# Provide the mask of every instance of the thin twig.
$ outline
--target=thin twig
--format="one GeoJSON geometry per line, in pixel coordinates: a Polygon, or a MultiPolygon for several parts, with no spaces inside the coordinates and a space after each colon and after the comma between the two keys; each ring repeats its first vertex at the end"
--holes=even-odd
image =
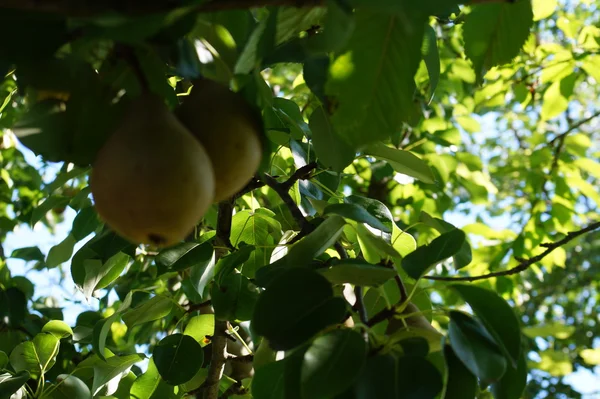
{"type": "Polygon", "coordinates": [[[201,310],[201,309],[211,305],[211,300],[207,300],[207,301],[201,303],[195,304],[190,303],[186,309],[186,312],[189,313],[196,311],[201,310]]]}
{"type": "Polygon", "coordinates": [[[547,143],[551,145],[552,145],[557,141],[564,138],[566,136],[583,125],[589,122],[600,115],[600,111],[598,111],[586,118],[579,121],[572,125],[566,130],[563,133],[559,134],[547,143]]]}
{"type": "Polygon", "coordinates": [[[396,274],[395,278],[400,294],[400,303],[405,303],[408,299],[408,294],[406,290],[406,288],[400,276],[396,274]]]}
{"type": "Polygon", "coordinates": [[[455,277],[433,276],[424,276],[425,279],[441,281],[474,281],[509,275],[513,275],[524,271],[534,264],[541,260],[557,248],[584,234],[600,228],[600,221],[593,223],[578,231],[570,232],[562,239],[553,243],[546,243],[539,245],[547,249],[538,255],[528,259],[517,259],[520,261],[519,265],[509,270],[494,272],[478,276],[455,277]]]}
{"type": "Polygon", "coordinates": [[[226,390],[220,398],[221,399],[226,399],[234,395],[244,395],[248,393],[248,389],[243,387],[241,382],[237,381],[226,390]]]}

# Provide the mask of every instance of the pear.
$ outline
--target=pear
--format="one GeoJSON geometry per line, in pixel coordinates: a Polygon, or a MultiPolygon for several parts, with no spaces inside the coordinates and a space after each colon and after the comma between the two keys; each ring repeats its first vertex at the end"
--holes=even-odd
{"type": "Polygon", "coordinates": [[[261,139],[262,123],[259,113],[250,106],[240,94],[233,92],[220,83],[206,79],[200,79],[195,81],[190,94],[176,111],[177,117],[194,135],[206,149],[211,159],[215,175],[215,201],[219,201],[229,198],[242,189],[251,179],[255,174],[260,164],[262,155],[262,146],[261,139]]]}
{"type": "Polygon", "coordinates": [[[151,94],[145,94],[133,100],[118,127],[100,150],[93,165],[90,181],[90,186],[98,213],[103,220],[118,233],[132,242],[150,244],[160,247],[172,245],[184,239],[192,230],[213,202],[215,186],[214,174],[209,156],[203,147],[170,111],[160,98],[151,94]]]}

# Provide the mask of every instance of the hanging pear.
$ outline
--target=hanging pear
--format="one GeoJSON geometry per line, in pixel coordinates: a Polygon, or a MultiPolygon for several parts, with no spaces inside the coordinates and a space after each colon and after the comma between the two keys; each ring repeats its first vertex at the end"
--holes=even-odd
{"type": "Polygon", "coordinates": [[[261,134],[262,124],[259,113],[251,107],[241,95],[230,90],[226,86],[208,79],[199,79],[194,81],[194,85],[190,94],[176,111],[176,115],[185,126],[190,130],[206,149],[211,159],[215,175],[215,201],[219,201],[229,198],[243,188],[255,174],[261,162],[262,152],[261,134]]]}
{"type": "Polygon", "coordinates": [[[214,175],[210,159],[203,147],[169,110],[161,98],[151,94],[145,94],[133,100],[120,125],[100,150],[93,165],[90,184],[97,211],[101,218],[118,233],[133,242],[151,244],[160,247],[168,246],[181,241],[189,234],[213,202],[215,186],[214,175]]]}

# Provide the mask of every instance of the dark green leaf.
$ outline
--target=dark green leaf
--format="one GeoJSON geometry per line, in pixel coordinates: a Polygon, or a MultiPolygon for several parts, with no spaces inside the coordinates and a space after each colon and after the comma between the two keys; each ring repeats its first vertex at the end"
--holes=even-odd
{"type": "Polygon", "coordinates": [[[477,389],[477,379],[465,366],[455,354],[451,346],[446,344],[444,347],[444,356],[446,367],[447,381],[443,396],[443,399],[473,399],[476,397],[477,389]]]}
{"type": "Polygon", "coordinates": [[[126,325],[130,328],[136,325],[142,324],[147,322],[161,319],[167,316],[171,311],[174,305],[172,299],[162,295],[157,295],[122,314],[122,318],[126,325]]]}
{"type": "Polygon", "coordinates": [[[529,29],[533,20],[531,1],[516,1],[511,3],[493,3],[476,5],[473,10],[466,18],[464,29],[465,53],[472,61],[479,82],[491,67],[510,62],[519,52],[529,35],[529,29]]]}
{"type": "Polygon", "coordinates": [[[268,285],[267,290],[260,295],[255,307],[252,324],[257,334],[265,336],[273,349],[280,350],[290,349],[303,343],[327,326],[340,322],[346,311],[346,304],[344,300],[333,296],[333,290],[330,283],[322,276],[315,272],[304,268],[291,268],[283,273],[268,285]]]}
{"type": "Polygon", "coordinates": [[[318,337],[313,341],[304,354],[304,359],[301,370],[302,398],[310,399],[330,398],[344,391],[351,386],[360,372],[366,357],[366,344],[363,337],[357,332],[350,330],[337,330],[318,337]]]}
{"type": "MultiPolygon", "coordinates": [[[[131,354],[133,355],[117,356],[112,356],[107,358],[105,362],[99,359],[93,363],[93,372],[92,395],[97,395],[100,390],[114,378],[131,368],[134,364],[144,360],[145,356],[142,354],[131,354]]],[[[82,367],[81,362],[78,367],[82,367]]]]}
{"type": "MultiPolygon", "coordinates": [[[[429,226],[435,229],[441,233],[445,233],[452,230],[456,228],[455,226],[441,219],[431,217],[428,213],[421,211],[420,217],[420,221],[429,226]]],[[[466,266],[470,264],[472,260],[472,251],[469,242],[465,239],[460,251],[453,256],[454,264],[455,268],[459,269],[466,266]]]]}
{"type": "Polygon", "coordinates": [[[264,365],[256,370],[255,375],[252,381],[252,394],[254,399],[286,399],[285,394],[285,378],[284,376],[286,360],[282,360],[264,365]]]}
{"type": "Polygon", "coordinates": [[[52,247],[49,251],[46,259],[45,264],[47,268],[53,268],[58,266],[66,262],[71,258],[73,251],[74,247],[77,242],[73,235],[69,234],[62,242],[52,247]]]}
{"type": "Polygon", "coordinates": [[[312,144],[319,160],[325,167],[330,167],[337,172],[342,172],[353,160],[355,156],[355,150],[350,146],[340,137],[336,134],[325,110],[323,107],[319,107],[311,114],[309,123],[312,134],[312,144]]]}
{"type": "Polygon", "coordinates": [[[66,374],[60,374],[56,380],[56,385],[49,395],[43,397],[50,399],[65,399],[69,398],[78,399],[92,399],[92,396],[89,387],[80,379],[75,376],[66,374]]]}
{"type": "Polygon", "coordinates": [[[13,250],[10,257],[13,258],[22,259],[26,261],[44,261],[44,255],[38,247],[23,247],[25,248],[20,248],[13,250]]]}
{"type": "Polygon", "coordinates": [[[425,162],[411,152],[389,147],[382,143],[375,143],[367,147],[364,152],[365,154],[370,155],[378,159],[385,160],[392,166],[395,171],[418,179],[427,184],[433,184],[435,180],[430,168],[425,162]]]}
{"type": "Polygon", "coordinates": [[[355,204],[360,206],[367,210],[368,213],[378,219],[383,225],[393,228],[394,224],[394,220],[390,210],[386,205],[379,201],[375,199],[360,196],[356,195],[352,195],[345,198],[345,203],[355,204]]]}
{"type": "Polygon", "coordinates": [[[511,307],[504,299],[494,292],[471,284],[454,284],[452,286],[471,307],[476,315],[498,344],[502,351],[511,360],[514,368],[520,356],[521,346],[521,335],[519,322],[511,307]]]}
{"type": "Polygon", "coordinates": [[[454,229],[437,237],[430,244],[421,246],[402,259],[402,267],[411,278],[418,279],[429,271],[433,267],[440,262],[456,254],[461,248],[465,240],[465,234],[462,230],[454,229]]]}
{"type": "Polygon", "coordinates": [[[162,379],[157,369],[153,358],[150,358],[146,372],[138,377],[133,384],[130,391],[131,398],[136,399],[175,399],[181,396],[175,392],[179,388],[168,384],[162,379]]]}
{"type": "Polygon", "coordinates": [[[183,243],[169,249],[164,250],[160,252],[156,259],[156,262],[175,271],[180,271],[193,266],[203,265],[207,265],[213,257],[213,248],[210,242],[206,242],[202,244],[190,243],[183,243]]]}
{"type": "Polygon", "coordinates": [[[342,203],[340,204],[332,204],[327,206],[324,210],[322,215],[332,214],[336,214],[345,218],[353,220],[358,222],[365,223],[376,229],[389,233],[391,233],[391,229],[389,225],[384,224],[378,219],[372,215],[362,206],[354,203],[342,203]]]}
{"type": "Polygon", "coordinates": [[[491,390],[495,398],[496,399],[520,399],[527,384],[527,378],[528,374],[526,350],[522,349],[517,363],[517,367],[508,366],[506,372],[500,380],[491,386],[491,390]]]}
{"type": "Polygon", "coordinates": [[[153,358],[157,368],[162,378],[170,385],[178,385],[186,382],[193,378],[202,365],[203,359],[203,352],[198,342],[188,335],[178,334],[172,334],[162,339],[153,350],[153,358]]]}
{"type": "Polygon", "coordinates": [[[505,358],[491,336],[474,319],[462,313],[453,310],[450,314],[449,336],[450,340],[450,344],[456,355],[469,370],[473,374],[479,378],[484,387],[498,380],[504,375],[507,367],[507,362],[505,358]]]}
{"type": "Polygon", "coordinates": [[[80,210],[77,215],[73,221],[72,229],[71,234],[77,241],[81,240],[96,230],[101,223],[96,212],[94,208],[89,206],[80,210]]]}
{"type": "Polygon", "coordinates": [[[334,261],[326,268],[320,268],[316,270],[323,275],[333,284],[337,285],[347,283],[355,285],[376,287],[383,284],[397,274],[395,269],[383,267],[384,266],[370,264],[358,259],[346,259],[338,261],[334,261]]]}
{"type": "Polygon", "coordinates": [[[252,319],[252,315],[259,293],[256,287],[252,284],[248,278],[238,273],[231,273],[218,283],[214,283],[211,290],[211,297],[216,319],[222,320],[238,320],[243,321],[252,319]]]}
{"type": "Polygon", "coordinates": [[[119,313],[117,312],[107,318],[99,321],[95,325],[93,329],[92,346],[97,356],[102,360],[106,360],[105,355],[105,345],[108,334],[111,330],[112,325],[119,317],[119,313]]]}
{"type": "Polygon", "coordinates": [[[440,57],[437,44],[437,35],[433,27],[429,26],[426,26],[424,34],[424,38],[422,50],[423,59],[427,68],[429,76],[429,100],[431,100],[438,85],[440,74],[440,57]]]}
{"type": "MultiPolygon", "coordinates": [[[[14,397],[13,394],[20,390],[30,378],[29,372],[25,370],[17,372],[14,376],[7,373],[0,374],[0,398],[5,399],[11,399],[14,397]]],[[[22,396],[16,396],[19,398],[22,396]]]]}

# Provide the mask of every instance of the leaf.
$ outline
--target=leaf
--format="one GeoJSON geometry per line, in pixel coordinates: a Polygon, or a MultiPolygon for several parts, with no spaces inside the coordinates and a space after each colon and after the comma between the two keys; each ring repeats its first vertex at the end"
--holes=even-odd
{"type": "Polygon", "coordinates": [[[252,319],[252,325],[257,334],[264,336],[268,339],[271,347],[276,350],[282,350],[291,349],[303,343],[327,326],[340,322],[346,311],[346,303],[342,298],[334,297],[331,285],[324,277],[313,271],[302,268],[292,268],[285,271],[272,281],[258,298],[252,319]]]}
{"type": "Polygon", "coordinates": [[[104,263],[98,259],[88,259],[83,262],[85,272],[85,276],[82,287],[83,294],[88,298],[97,290],[105,287],[120,276],[121,272],[125,269],[131,260],[130,256],[124,253],[119,252],[104,263]]]}
{"type": "Polygon", "coordinates": [[[10,355],[10,364],[17,373],[24,370],[29,372],[34,379],[43,374],[54,365],[59,348],[59,339],[49,333],[40,333],[35,335],[32,341],[26,341],[16,346],[12,351],[10,355]]]}
{"type": "Polygon", "coordinates": [[[50,333],[59,339],[65,338],[71,336],[73,336],[73,332],[70,326],[64,322],[60,320],[51,320],[44,325],[41,331],[46,333],[50,333]]]}
{"type": "Polygon", "coordinates": [[[285,360],[270,363],[258,368],[252,381],[252,395],[254,399],[286,399],[285,395],[284,380],[286,358],[285,360]]]}
{"type": "Polygon", "coordinates": [[[342,172],[354,160],[355,154],[355,150],[342,139],[334,130],[328,115],[323,107],[317,107],[310,116],[309,124],[312,135],[312,144],[319,160],[324,166],[328,167],[337,172],[342,172]]]}
{"type": "Polygon", "coordinates": [[[145,359],[144,354],[131,354],[131,355],[107,357],[106,362],[98,361],[93,364],[93,368],[94,374],[92,388],[92,393],[95,397],[102,387],[110,383],[114,379],[120,380],[121,376],[128,373],[131,366],[145,359]]]}
{"type": "Polygon", "coordinates": [[[152,321],[161,319],[167,316],[171,311],[173,307],[173,303],[172,299],[162,295],[157,295],[129,310],[122,315],[122,318],[126,325],[130,328],[137,325],[152,321]]]}
{"type": "Polygon", "coordinates": [[[470,372],[456,355],[450,345],[444,345],[444,357],[446,368],[447,381],[442,398],[445,399],[471,399],[476,397],[477,393],[477,378],[470,372]]]}
{"type": "Polygon", "coordinates": [[[326,277],[331,283],[335,285],[347,283],[354,285],[377,287],[392,278],[397,274],[395,269],[388,268],[378,265],[370,264],[358,259],[345,259],[338,261],[334,261],[326,268],[320,268],[316,270],[326,277]]]}
{"type": "Polygon", "coordinates": [[[204,298],[204,292],[207,285],[214,277],[215,266],[215,262],[214,251],[210,261],[206,264],[202,263],[202,262],[192,266],[190,272],[190,280],[194,288],[200,297],[204,298]]]}
{"type": "Polygon", "coordinates": [[[521,351],[516,367],[508,366],[506,372],[501,379],[501,380],[491,386],[491,390],[495,399],[519,399],[521,398],[527,384],[527,378],[528,374],[527,365],[527,357],[525,349],[521,351]]]}
{"type": "Polygon", "coordinates": [[[595,348],[597,349],[585,349],[579,352],[579,355],[583,358],[584,362],[590,365],[599,365],[600,363],[600,348],[595,348]]]}
{"type": "Polygon", "coordinates": [[[158,371],[163,379],[170,385],[178,385],[186,382],[193,378],[202,365],[203,361],[203,352],[198,342],[188,335],[178,334],[172,334],[162,339],[156,346],[153,351],[153,358],[158,371]]]}
{"type": "Polygon", "coordinates": [[[71,233],[74,239],[78,241],[83,239],[96,230],[101,223],[98,217],[96,210],[91,206],[87,206],[79,211],[73,221],[71,233]]]}
{"type": "Polygon", "coordinates": [[[559,339],[567,339],[573,335],[576,330],[575,326],[564,325],[557,322],[558,323],[554,323],[538,326],[527,326],[522,329],[523,334],[530,338],[544,337],[553,337],[559,339]]]}
{"type": "Polygon", "coordinates": [[[56,195],[52,195],[45,200],[34,209],[31,215],[30,225],[33,227],[38,222],[45,217],[48,212],[54,208],[61,208],[66,206],[70,203],[70,198],[63,196],[56,195]]]}
{"type": "Polygon", "coordinates": [[[89,387],[80,379],[75,376],[66,374],[62,374],[56,377],[56,384],[54,388],[48,396],[44,396],[44,398],[53,399],[64,399],[68,398],[79,399],[92,399],[92,396],[89,387]]]}
{"type": "MultiPolygon", "coordinates": [[[[431,217],[427,212],[421,211],[420,217],[420,221],[429,226],[435,229],[441,233],[445,233],[452,230],[456,228],[455,226],[441,219],[431,217]]],[[[472,260],[472,251],[469,243],[466,238],[459,252],[453,256],[454,264],[455,268],[459,269],[466,266],[470,264],[472,260]]]]}
{"type": "Polygon", "coordinates": [[[421,50],[422,54],[429,76],[429,102],[432,99],[438,84],[440,75],[440,58],[437,43],[437,35],[434,29],[429,25],[425,28],[423,44],[421,50]]]}
{"type": "Polygon", "coordinates": [[[382,223],[380,220],[368,213],[368,211],[360,205],[352,203],[342,203],[340,204],[331,204],[325,207],[323,212],[323,216],[330,214],[335,214],[358,222],[365,223],[376,229],[388,233],[392,232],[388,225],[382,223]]]}
{"type": "Polygon", "coordinates": [[[454,229],[437,237],[430,244],[421,246],[406,256],[402,261],[402,267],[411,278],[418,279],[425,274],[434,266],[440,262],[456,254],[461,248],[465,239],[465,233],[458,229],[454,229]]]}
{"type": "Polygon", "coordinates": [[[211,298],[216,320],[234,320],[245,321],[251,319],[253,310],[259,295],[257,287],[252,284],[248,278],[238,273],[231,273],[221,281],[213,284],[211,291],[211,298]]]}
{"type": "Polygon", "coordinates": [[[532,6],[534,18],[534,21],[539,21],[546,18],[550,17],[554,12],[558,6],[558,0],[532,0],[532,6]]]}
{"type": "Polygon", "coordinates": [[[521,336],[519,322],[512,309],[506,301],[496,293],[474,285],[466,284],[453,284],[451,287],[457,291],[464,301],[470,305],[476,315],[495,340],[504,354],[511,359],[515,368],[520,355],[521,347],[521,336]]]}
{"type": "Polygon", "coordinates": [[[543,97],[543,102],[540,116],[544,121],[553,119],[565,112],[568,108],[570,100],[574,92],[576,81],[579,75],[573,73],[562,79],[554,82],[545,90],[543,97]]]}
{"type": "Polygon", "coordinates": [[[335,330],[324,335],[317,337],[305,351],[301,369],[301,377],[302,397],[307,399],[330,398],[343,392],[351,386],[360,372],[366,357],[367,348],[364,339],[358,332],[350,330],[335,330]]]}
{"type": "Polygon", "coordinates": [[[402,122],[414,122],[419,114],[412,97],[415,90],[414,76],[419,66],[424,28],[428,15],[405,1],[394,13],[369,10],[367,7],[355,9],[355,29],[346,47],[345,52],[339,53],[330,66],[326,92],[327,96],[337,104],[331,119],[335,131],[350,144],[358,146],[387,138],[400,129],[402,122]]]}
{"type": "Polygon", "coordinates": [[[206,242],[202,244],[192,243],[188,243],[186,242],[164,250],[159,253],[156,258],[156,262],[174,271],[181,271],[193,266],[203,265],[207,265],[213,257],[213,248],[210,242],[206,242]]]}
{"type": "Polygon", "coordinates": [[[36,246],[37,247],[26,247],[20,248],[13,250],[10,256],[12,258],[21,259],[27,261],[44,261],[44,256],[40,249],[36,246]]]}
{"type": "Polygon", "coordinates": [[[374,264],[379,263],[383,259],[390,257],[394,258],[400,256],[393,247],[392,245],[387,242],[381,237],[374,234],[361,224],[356,224],[355,227],[359,244],[362,254],[367,261],[374,264]]]}
{"type": "Polygon", "coordinates": [[[469,370],[469,371],[480,379],[483,386],[487,386],[491,383],[499,381],[506,371],[507,365],[505,357],[501,354],[500,350],[494,341],[476,321],[470,317],[462,313],[455,311],[451,311],[450,315],[449,336],[452,348],[457,356],[469,370]]]}
{"type": "Polygon", "coordinates": [[[355,386],[356,399],[388,398],[393,399],[413,398],[426,399],[435,399],[443,386],[442,377],[436,367],[423,357],[415,356],[404,356],[399,358],[389,355],[379,355],[369,358],[355,386]]]}
{"type": "Polygon", "coordinates": [[[382,143],[370,144],[363,152],[366,155],[370,155],[378,159],[387,161],[395,171],[418,179],[427,184],[432,184],[436,182],[430,168],[425,162],[411,152],[389,147],[382,143]]]}
{"type": "Polygon", "coordinates": [[[45,264],[48,269],[53,268],[68,261],[72,256],[74,247],[77,242],[73,235],[69,234],[62,242],[54,246],[50,249],[46,258],[45,264]]]}
{"type": "Polygon", "coordinates": [[[391,212],[386,205],[379,201],[375,199],[360,196],[356,195],[351,195],[345,198],[345,202],[358,205],[366,209],[368,213],[376,218],[383,224],[392,229],[395,224],[391,212]]]}
{"type": "Polygon", "coordinates": [[[9,362],[9,360],[8,356],[4,351],[0,351],[0,369],[5,369],[9,362]]]}
{"type": "Polygon", "coordinates": [[[516,57],[528,38],[533,19],[533,13],[530,1],[517,1],[513,3],[492,3],[475,5],[471,13],[467,15],[464,26],[465,54],[472,61],[479,83],[486,71],[495,66],[508,63],[516,57]]]}
{"type": "Polygon", "coordinates": [[[148,367],[145,373],[137,377],[131,388],[130,392],[131,398],[140,399],[175,399],[181,396],[175,392],[178,388],[168,384],[162,379],[157,369],[153,357],[149,361],[148,367]]]}
{"type": "MultiPolygon", "coordinates": [[[[13,399],[13,394],[17,393],[26,383],[30,379],[30,375],[28,371],[23,370],[18,372],[14,376],[7,373],[0,374],[0,398],[5,399],[13,399]]],[[[15,395],[17,399],[24,396],[15,395]]]]}
{"type": "Polygon", "coordinates": [[[210,337],[214,334],[215,316],[210,314],[203,314],[196,316],[192,317],[188,322],[185,328],[183,333],[192,337],[203,347],[210,343],[210,337]]]}
{"type": "Polygon", "coordinates": [[[120,314],[117,312],[107,318],[99,321],[95,325],[93,331],[92,342],[92,346],[94,350],[98,357],[104,361],[106,361],[105,354],[105,345],[107,336],[111,329],[112,324],[117,320],[120,314]]]}
{"type": "Polygon", "coordinates": [[[414,237],[405,231],[403,231],[394,224],[392,234],[391,242],[394,249],[403,257],[416,250],[417,246],[416,241],[414,237]]]}

